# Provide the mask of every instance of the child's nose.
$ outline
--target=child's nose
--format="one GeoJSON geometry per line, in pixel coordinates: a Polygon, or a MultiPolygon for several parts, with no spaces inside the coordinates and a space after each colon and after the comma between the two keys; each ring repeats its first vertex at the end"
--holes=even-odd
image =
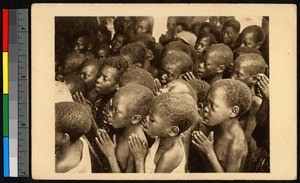
{"type": "Polygon", "coordinates": [[[163,79],[167,79],[167,74],[164,74],[160,77],[163,79]]]}
{"type": "Polygon", "coordinates": [[[245,47],[245,44],[243,43],[239,46],[241,47],[245,47]]]}

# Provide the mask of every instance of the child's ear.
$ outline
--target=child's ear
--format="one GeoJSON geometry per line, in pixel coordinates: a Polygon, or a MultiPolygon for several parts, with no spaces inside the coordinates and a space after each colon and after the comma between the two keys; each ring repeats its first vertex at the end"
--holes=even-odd
{"type": "Polygon", "coordinates": [[[135,63],[134,65],[138,68],[142,69],[143,67],[144,66],[140,63],[135,63]]]}
{"type": "Polygon", "coordinates": [[[89,52],[92,48],[92,44],[89,43],[87,46],[87,49],[89,52]]]}
{"type": "Polygon", "coordinates": [[[118,84],[116,84],[116,90],[118,91],[120,87],[120,85],[118,84]]]}
{"type": "Polygon", "coordinates": [[[239,113],[240,110],[238,106],[234,106],[231,108],[230,117],[232,118],[236,117],[239,113]]]}
{"type": "Polygon", "coordinates": [[[63,135],[62,142],[65,143],[69,141],[70,139],[70,137],[68,133],[63,133],[63,135]]]}
{"type": "Polygon", "coordinates": [[[179,133],[179,127],[177,126],[172,126],[169,132],[169,136],[172,137],[177,136],[179,133]]]}
{"type": "Polygon", "coordinates": [[[263,42],[260,41],[256,43],[255,47],[256,49],[260,49],[262,47],[263,43],[263,42]]]}
{"type": "Polygon", "coordinates": [[[225,69],[225,65],[220,65],[218,68],[217,72],[219,73],[223,73],[225,69]]]}
{"type": "Polygon", "coordinates": [[[131,120],[131,121],[132,124],[136,124],[140,122],[142,120],[142,116],[140,115],[134,115],[131,120]]]}

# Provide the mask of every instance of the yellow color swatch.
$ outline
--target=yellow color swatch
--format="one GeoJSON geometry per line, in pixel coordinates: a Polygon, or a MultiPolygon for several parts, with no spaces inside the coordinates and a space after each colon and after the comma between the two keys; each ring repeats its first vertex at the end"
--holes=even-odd
{"type": "Polygon", "coordinates": [[[3,94],[8,94],[8,52],[3,52],[3,94]]]}

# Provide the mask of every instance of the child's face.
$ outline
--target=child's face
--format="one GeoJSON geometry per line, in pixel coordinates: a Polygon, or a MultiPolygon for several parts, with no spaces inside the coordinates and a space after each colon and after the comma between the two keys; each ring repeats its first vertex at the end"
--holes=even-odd
{"type": "Polygon", "coordinates": [[[206,47],[207,48],[209,45],[210,47],[210,39],[209,37],[205,37],[203,38],[199,41],[196,43],[195,47],[198,53],[198,54],[202,54],[202,53],[206,47]]]}
{"type": "Polygon", "coordinates": [[[167,63],[166,61],[166,63],[162,65],[161,75],[160,80],[161,84],[164,85],[175,79],[178,79],[180,76],[180,72],[178,70],[177,66],[170,63],[167,63]]]}
{"type": "Polygon", "coordinates": [[[56,129],[55,130],[55,148],[59,148],[61,146],[65,143],[64,140],[64,133],[59,131],[56,129]]]}
{"type": "Polygon", "coordinates": [[[258,49],[261,47],[257,44],[256,39],[254,35],[254,33],[248,32],[247,32],[243,34],[241,38],[241,47],[248,47],[258,49]]]}
{"type": "Polygon", "coordinates": [[[112,50],[116,51],[120,49],[123,45],[124,41],[124,37],[120,35],[117,36],[113,39],[111,44],[112,50]]]}
{"type": "Polygon", "coordinates": [[[252,84],[252,77],[249,73],[246,68],[246,65],[241,63],[242,62],[237,62],[239,63],[234,63],[233,68],[233,72],[231,78],[234,79],[239,80],[246,84],[246,85],[251,86],[252,84]]]}
{"type": "Polygon", "coordinates": [[[235,31],[233,27],[227,26],[227,28],[226,26],[222,32],[223,39],[223,43],[229,45],[234,44],[238,38],[239,34],[239,33],[235,31]]]}
{"type": "Polygon", "coordinates": [[[172,126],[169,122],[162,118],[159,114],[160,114],[159,110],[155,108],[155,106],[151,108],[149,113],[143,121],[142,124],[142,126],[144,130],[149,136],[154,137],[156,136],[161,137],[169,137],[169,131],[172,126]]]}
{"type": "Polygon", "coordinates": [[[175,33],[174,34],[176,35],[183,31],[183,27],[180,25],[176,25],[175,29],[175,33]]]}
{"type": "Polygon", "coordinates": [[[198,69],[198,73],[201,78],[212,78],[219,74],[218,71],[219,65],[214,57],[214,53],[212,52],[205,52],[202,56],[200,60],[199,68],[198,69]]]}
{"type": "Polygon", "coordinates": [[[176,23],[176,19],[174,18],[168,18],[167,23],[167,30],[170,31],[175,29],[176,23]]]}
{"type": "Polygon", "coordinates": [[[206,103],[204,109],[204,114],[203,119],[206,124],[210,126],[214,126],[219,124],[229,119],[230,118],[231,108],[231,107],[227,105],[225,98],[226,94],[223,88],[219,87],[212,87],[209,91],[207,95],[206,103]]]}
{"type": "Polygon", "coordinates": [[[96,90],[98,94],[110,94],[116,91],[119,86],[119,82],[118,75],[119,74],[117,69],[113,67],[105,65],[101,70],[100,70],[98,78],[96,81],[95,86],[95,90],[96,90]]]}
{"type": "Polygon", "coordinates": [[[87,48],[88,44],[88,43],[85,37],[80,37],[75,41],[74,50],[75,51],[81,51],[87,48]]]}
{"type": "Polygon", "coordinates": [[[112,106],[110,106],[110,108],[108,118],[108,123],[114,127],[115,129],[124,128],[131,124],[131,120],[133,116],[131,113],[130,108],[130,101],[127,100],[126,97],[127,96],[115,95],[112,100],[112,106]]]}
{"type": "Polygon", "coordinates": [[[174,80],[163,86],[164,87],[160,89],[160,92],[163,93],[171,92],[174,93],[188,93],[190,92],[189,89],[185,83],[180,80],[176,79],[174,80]]]}
{"type": "Polygon", "coordinates": [[[84,80],[87,86],[88,91],[89,90],[93,88],[98,75],[98,68],[97,70],[96,66],[92,65],[88,65],[88,66],[83,67],[79,72],[80,77],[84,80]]]}
{"type": "Polygon", "coordinates": [[[96,53],[98,58],[103,59],[105,59],[109,54],[109,50],[104,48],[99,48],[101,49],[98,49],[96,53]]]}
{"type": "Polygon", "coordinates": [[[58,72],[58,74],[62,74],[64,76],[71,74],[73,74],[76,70],[76,68],[74,68],[74,64],[76,61],[76,59],[72,57],[68,58],[66,58],[62,64],[63,65],[58,66],[57,70],[58,72]]]}
{"type": "Polygon", "coordinates": [[[149,22],[145,21],[139,21],[136,23],[135,32],[136,30],[136,34],[148,33],[149,31],[149,22]]]}

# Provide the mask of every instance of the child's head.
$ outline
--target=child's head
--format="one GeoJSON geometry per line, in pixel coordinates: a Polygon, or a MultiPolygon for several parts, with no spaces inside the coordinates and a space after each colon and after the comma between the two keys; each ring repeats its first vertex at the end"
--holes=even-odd
{"type": "Polygon", "coordinates": [[[154,21],[153,17],[137,17],[135,25],[135,33],[137,34],[148,33],[152,34],[153,31],[154,21]]]}
{"type": "Polygon", "coordinates": [[[196,43],[195,48],[197,51],[199,55],[200,56],[201,56],[203,51],[204,51],[204,49],[212,45],[212,44],[216,44],[217,42],[214,35],[210,33],[200,33],[198,37],[196,43]]]}
{"type": "Polygon", "coordinates": [[[233,54],[230,48],[226,45],[221,43],[222,44],[214,44],[204,50],[200,62],[198,71],[200,77],[206,80],[212,79],[218,75],[222,75],[224,71],[233,61],[233,54]]]}
{"type": "Polygon", "coordinates": [[[233,71],[232,78],[235,79],[239,80],[246,84],[250,87],[252,86],[255,80],[254,76],[260,73],[265,73],[267,65],[266,64],[262,56],[259,55],[255,53],[249,53],[251,54],[247,54],[239,56],[234,62],[233,65],[233,71]]]}
{"type": "Polygon", "coordinates": [[[220,33],[218,27],[214,24],[210,22],[205,22],[201,25],[199,33],[209,33],[213,34],[218,42],[220,41],[220,33]]]}
{"type": "Polygon", "coordinates": [[[128,63],[128,67],[131,68],[137,67],[139,68],[143,68],[145,60],[146,56],[145,58],[146,53],[146,49],[144,45],[140,43],[130,43],[124,46],[120,49],[120,54],[126,59],[128,63]]]}
{"type": "Polygon", "coordinates": [[[122,46],[127,44],[128,43],[128,39],[126,35],[119,33],[115,33],[112,39],[111,43],[111,47],[112,51],[117,52],[119,51],[122,46]]]}
{"type": "Polygon", "coordinates": [[[120,88],[115,94],[112,100],[112,105],[110,108],[109,114],[108,121],[110,125],[117,129],[121,128],[125,128],[132,124],[138,124],[149,111],[149,103],[153,100],[154,96],[153,92],[145,86],[140,85],[136,83],[130,83],[125,86],[120,88]]]}
{"type": "Polygon", "coordinates": [[[192,71],[192,67],[193,63],[190,56],[184,52],[178,51],[177,52],[171,53],[162,59],[161,68],[160,73],[161,71],[160,82],[164,85],[175,79],[181,78],[180,77],[181,75],[187,72],[188,72],[192,71]]]}
{"type": "Polygon", "coordinates": [[[176,17],[168,17],[167,20],[167,30],[169,31],[173,31],[175,29],[176,25],[176,17]]]}
{"type": "Polygon", "coordinates": [[[145,59],[151,60],[150,61],[154,59],[154,57],[156,54],[155,45],[155,41],[151,34],[149,33],[142,33],[144,34],[139,34],[132,37],[131,42],[133,42],[140,43],[144,45],[146,49],[146,55],[145,59]]]}
{"type": "Polygon", "coordinates": [[[219,21],[219,17],[215,16],[211,16],[209,19],[209,22],[212,23],[216,25],[218,25],[219,21]]]}
{"type": "Polygon", "coordinates": [[[176,35],[183,31],[189,31],[189,27],[187,23],[181,20],[177,20],[174,33],[176,34],[174,35],[176,35]]]}
{"type": "Polygon", "coordinates": [[[164,93],[158,96],[151,102],[149,116],[144,120],[142,124],[145,132],[150,136],[167,137],[171,137],[178,136],[189,128],[193,123],[198,121],[199,117],[197,110],[197,106],[195,100],[189,95],[185,93],[172,93],[164,93]]]}
{"type": "Polygon", "coordinates": [[[197,103],[199,107],[200,105],[205,103],[206,99],[206,96],[208,91],[210,87],[210,85],[206,82],[202,80],[194,78],[194,79],[189,80],[190,85],[192,86],[195,91],[197,95],[197,103]]]}
{"type": "Polygon", "coordinates": [[[248,47],[240,47],[236,49],[234,55],[234,57],[235,59],[242,55],[251,53],[255,53],[262,56],[261,52],[258,50],[254,48],[248,47]]]}
{"type": "Polygon", "coordinates": [[[75,36],[75,40],[74,42],[73,49],[74,51],[83,52],[89,51],[92,47],[92,37],[90,33],[86,31],[80,31],[82,32],[78,32],[75,36]]]}
{"type": "Polygon", "coordinates": [[[85,54],[74,51],[70,52],[66,55],[64,60],[60,66],[58,68],[58,74],[60,74],[64,76],[72,74],[76,74],[77,71],[81,64],[87,60],[85,59],[87,59],[85,54]]]}
{"type": "Polygon", "coordinates": [[[266,37],[265,32],[261,27],[256,25],[252,25],[252,26],[245,27],[240,36],[241,46],[242,47],[251,47],[256,49],[260,49],[264,42],[266,37]]]}
{"type": "Polygon", "coordinates": [[[164,46],[162,51],[161,56],[162,59],[168,55],[169,54],[174,52],[181,51],[187,53],[189,55],[191,55],[191,51],[188,45],[187,45],[180,41],[174,41],[164,46]]]}
{"type": "Polygon", "coordinates": [[[222,32],[222,42],[227,45],[233,48],[234,47],[237,40],[239,36],[240,26],[240,25],[239,21],[235,20],[236,19],[232,19],[227,21],[226,21],[223,27],[222,32]]]}
{"type": "Polygon", "coordinates": [[[200,28],[203,22],[200,21],[196,21],[196,22],[192,24],[191,28],[191,32],[195,34],[194,35],[198,36],[200,31],[200,28]]]}
{"type": "Polygon", "coordinates": [[[62,146],[67,143],[73,143],[77,141],[81,136],[86,134],[90,129],[91,128],[92,120],[91,122],[92,117],[88,110],[81,104],[73,102],[60,102],[55,104],[55,146],[58,147],[62,146]]]}
{"type": "Polygon", "coordinates": [[[104,42],[109,43],[111,39],[111,33],[108,29],[106,25],[102,24],[101,24],[96,28],[95,33],[97,40],[97,42],[104,42]]]}
{"type": "Polygon", "coordinates": [[[85,82],[80,76],[76,75],[69,75],[65,77],[64,76],[64,80],[71,94],[73,95],[77,92],[85,93],[87,89],[87,86],[85,82]]]}
{"type": "Polygon", "coordinates": [[[97,79],[100,67],[101,67],[102,62],[100,60],[96,59],[90,59],[86,61],[81,65],[81,66],[79,70],[79,75],[84,81],[86,83],[87,89],[88,90],[92,89],[95,85],[95,83],[97,79]]]}
{"type": "Polygon", "coordinates": [[[251,105],[252,99],[252,95],[250,90],[248,86],[241,82],[237,80],[229,79],[223,79],[217,81],[212,84],[207,94],[207,98],[204,110],[204,122],[210,126],[214,126],[227,121],[228,120],[235,118],[237,119],[249,109],[251,105]]]}
{"type": "Polygon", "coordinates": [[[126,86],[128,84],[133,82],[147,87],[148,88],[152,91],[156,90],[155,89],[155,85],[153,76],[150,73],[143,69],[137,68],[126,71],[122,76],[120,82],[120,87],[126,86]]]}
{"type": "Polygon", "coordinates": [[[93,51],[96,58],[103,59],[109,56],[110,52],[110,47],[109,43],[104,42],[100,43],[102,42],[98,42],[93,48],[93,51]]]}
{"type": "Polygon", "coordinates": [[[128,68],[128,66],[127,62],[123,57],[119,56],[116,56],[112,57],[106,58],[102,67],[99,72],[98,78],[96,81],[95,86],[95,90],[96,90],[98,94],[111,94],[115,92],[119,87],[120,79],[121,77],[128,68]]]}
{"type": "Polygon", "coordinates": [[[173,80],[167,84],[163,86],[160,90],[161,93],[165,93],[169,92],[174,93],[186,93],[190,95],[194,98],[195,101],[197,101],[197,95],[195,91],[191,85],[186,81],[182,79],[176,79],[174,80],[173,80]]]}

